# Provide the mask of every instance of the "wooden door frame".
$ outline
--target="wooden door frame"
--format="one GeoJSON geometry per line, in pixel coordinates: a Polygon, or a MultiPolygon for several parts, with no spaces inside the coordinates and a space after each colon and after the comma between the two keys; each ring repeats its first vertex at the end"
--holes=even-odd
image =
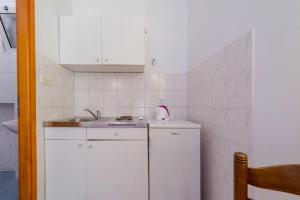
{"type": "Polygon", "coordinates": [[[17,31],[17,62],[18,96],[18,104],[19,110],[18,114],[19,126],[18,142],[19,150],[19,200],[37,200],[37,171],[36,148],[36,82],[35,57],[36,59],[35,50],[35,13],[34,0],[16,0],[16,5],[17,21],[16,25],[17,31]]]}

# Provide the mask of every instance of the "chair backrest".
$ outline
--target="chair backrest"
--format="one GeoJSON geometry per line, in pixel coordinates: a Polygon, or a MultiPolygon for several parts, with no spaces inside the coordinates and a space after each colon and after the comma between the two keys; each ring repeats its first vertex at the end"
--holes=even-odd
{"type": "Polygon", "coordinates": [[[248,158],[247,154],[239,152],[234,153],[234,200],[248,200],[248,184],[260,188],[278,191],[294,194],[300,196],[300,165],[283,165],[273,166],[258,168],[248,168],[248,158]]]}

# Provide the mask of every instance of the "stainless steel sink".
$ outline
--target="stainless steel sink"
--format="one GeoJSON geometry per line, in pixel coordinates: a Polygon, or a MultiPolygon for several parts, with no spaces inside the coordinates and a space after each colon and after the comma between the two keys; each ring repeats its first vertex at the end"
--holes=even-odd
{"type": "Polygon", "coordinates": [[[137,123],[136,121],[110,121],[106,123],[109,125],[107,126],[116,127],[123,126],[127,127],[130,126],[134,127],[138,124],[137,123]]]}
{"type": "Polygon", "coordinates": [[[65,121],[72,122],[88,122],[97,121],[93,118],[72,118],[65,121]]]}

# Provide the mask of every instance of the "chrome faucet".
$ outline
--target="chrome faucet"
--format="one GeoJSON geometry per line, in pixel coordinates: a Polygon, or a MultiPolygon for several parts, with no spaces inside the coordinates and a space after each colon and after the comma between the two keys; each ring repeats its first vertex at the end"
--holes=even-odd
{"type": "Polygon", "coordinates": [[[89,109],[85,109],[84,111],[86,111],[90,113],[95,119],[95,120],[99,120],[101,117],[101,113],[98,109],[96,114],[89,109]]]}

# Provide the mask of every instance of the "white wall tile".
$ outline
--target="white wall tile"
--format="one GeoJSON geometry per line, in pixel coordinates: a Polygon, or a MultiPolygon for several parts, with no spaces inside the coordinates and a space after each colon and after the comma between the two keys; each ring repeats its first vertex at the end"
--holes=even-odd
{"type": "Polygon", "coordinates": [[[130,88],[130,74],[128,73],[118,73],[117,76],[117,90],[129,90],[130,88]]]}
{"type": "Polygon", "coordinates": [[[144,108],[131,108],[131,113],[133,117],[144,117],[145,113],[145,112],[144,108]]]}
{"type": "Polygon", "coordinates": [[[145,89],[148,90],[158,90],[159,86],[159,74],[155,72],[149,72],[151,73],[146,73],[145,76],[145,89]]]}
{"type": "Polygon", "coordinates": [[[186,90],[187,85],[186,80],[186,75],[184,74],[166,74],[160,73],[159,76],[159,89],[162,90],[186,90]]]}
{"type": "Polygon", "coordinates": [[[51,92],[51,107],[57,107],[55,108],[59,107],[62,108],[64,104],[64,101],[63,88],[58,86],[53,86],[51,92]]]}
{"type": "Polygon", "coordinates": [[[67,108],[74,107],[75,107],[75,101],[74,103],[75,98],[74,94],[74,90],[69,88],[63,88],[63,90],[64,102],[63,107],[69,107],[67,108]]]}
{"type": "Polygon", "coordinates": [[[117,74],[113,73],[104,73],[102,76],[102,81],[103,79],[102,85],[103,83],[103,89],[106,90],[116,90],[117,88],[117,74]]]}
{"type": "Polygon", "coordinates": [[[174,91],[173,94],[172,99],[173,97],[173,106],[176,107],[186,107],[186,91],[184,90],[180,90],[178,91],[174,91]]]}
{"type": "Polygon", "coordinates": [[[74,107],[70,108],[64,108],[63,111],[63,118],[73,118],[75,116],[75,112],[74,107]]]}
{"type": "Polygon", "coordinates": [[[63,110],[64,109],[58,108],[51,108],[51,119],[62,119],[64,115],[63,110]]]}
{"type": "Polygon", "coordinates": [[[117,92],[118,104],[117,106],[122,108],[127,107],[127,108],[130,107],[130,91],[128,90],[121,90],[123,91],[119,91],[117,92]]]}
{"type": "Polygon", "coordinates": [[[64,81],[64,85],[67,89],[68,88],[74,89],[74,83],[75,85],[74,78],[74,73],[66,69],[64,69],[65,77],[64,81]]]}
{"type": "Polygon", "coordinates": [[[75,91],[75,103],[76,107],[85,108],[89,107],[89,94],[87,90],[79,90],[75,91]]]}
{"type": "Polygon", "coordinates": [[[117,112],[117,116],[131,116],[131,109],[129,108],[118,108],[117,112]]]}
{"type": "Polygon", "coordinates": [[[97,90],[91,90],[87,93],[89,93],[89,107],[100,109],[101,108],[104,106],[103,101],[103,91],[97,90]]]}
{"type": "Polygon", "coordinates": [[[89,86],[89,77],[88,73],[75,73],[75,88],[78,90],[88,90],[89,86]]]}
{"type": "Polygon", "coordinates": [[[104,107],[117,107],[117,92],[115,91],[104,91],[104,107]]]}
{"type": "Polygon", "coordinates": [[[130,104],[131,102],[131,107],[144,107],[144,98],[145,94],[143,90],[139,91],[131,91],[130,102],[131,100],[130,104]]]}
{"type": "Polygon", "coordinates": [[[234,108],[248,108],[251,103],[251,76],[249,72],[244,72],[246,73],[241,73],[239,76],[233,77],[229,80],[229,107],[234,108]]]}
{"type": "Polygon", "coordinates": [[[88,89],[91,90],[101,90],[102,88],[102,74],[100,73],[89,73],[88,76],[88,85],[89,85],[88,89]]]}
{"type": "Polygon", "coordinates": [[[38,99],[39,104],[37,104],[41,107],[51,107],[51,87],[46,85],[38,85],[39,91],[38,99]]]}
{"type": "Polygon", "coordinates": [[[251,116],[250,111],[246,110],[231,110],[229,113],[229,136],[230,140],[234,142],[245,146],[248,145],[249,145],[251,128],[251,124],[250,118],[251,116]]]}
{"type": "Polygon", "coordinates": [[[133,73],[129,76],[131,77],[130,82],[131,80],[130,84],[130,88],[133,90],[144,90],[145,88],[145,81],[144,74],[140,73],[133,73]]]}
{"type": "Polygon", "coordinates": [[[113,108],[104,108],[104,109],[103,112],[104,110],[103,116],[106,117],[117,117],[117,108],[115,107],[113,108]]]}
{"type": "Polygon", "coordinates": [[[154,107],[158,106],[159,102],[159,95],[158,90],[146,90],[145,93],[145,107],[154,107]]]}
{"type": "Polygon", "coordinates": [[[65,69],[60,66],[53,64],[52,67],[53,81],[52,85],[53,84],[57,86],[63,86],[64,84],[65,74],[63,70],[65,69]]]}

